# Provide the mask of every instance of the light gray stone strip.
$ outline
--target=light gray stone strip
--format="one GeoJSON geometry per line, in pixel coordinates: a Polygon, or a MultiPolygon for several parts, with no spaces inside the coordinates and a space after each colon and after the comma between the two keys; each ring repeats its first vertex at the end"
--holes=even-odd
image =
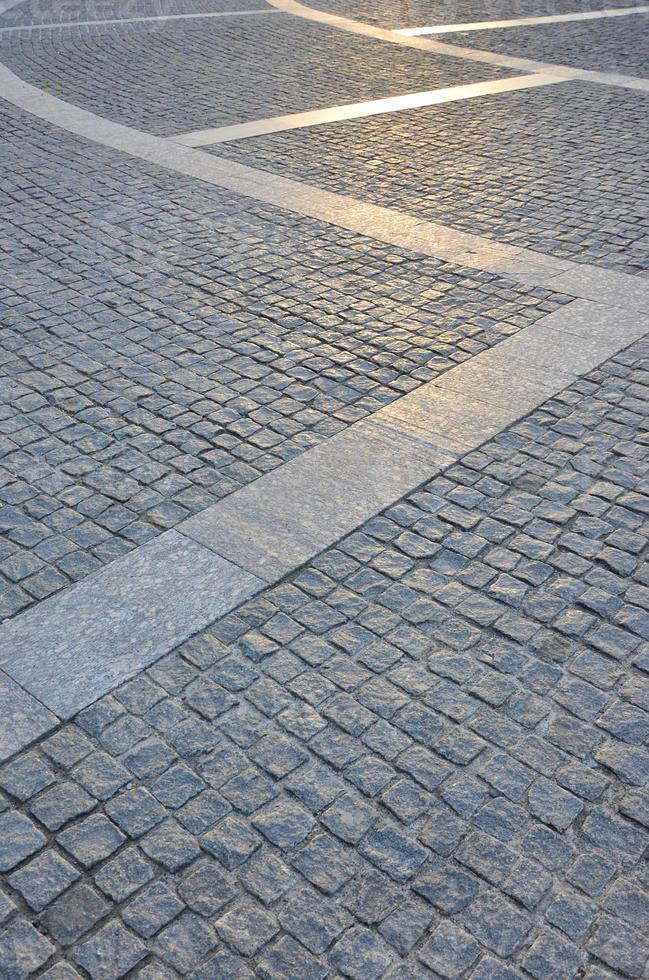
{"type": "Polygon", "coordinates": [[[0,0],[0,16],[14,7],[23,2],[23,0],[0,0]]]}
{"type": "Polygon", "coordinates": [[[538,73],[412,93],[404,95],[272,117],[239,124],[194,131],[174,136],[172,140],[186,146],[195,147],[211,145],[335,122],[441,104],[489,95],[559,83],[566,80],[549,74],[538,73]]]}
{"type": "Polygon", "coordinates": [[[5,673],[0,670],[0,764],[57,726],[61,720],[29,694],[5,673]]]}
{"type": "Polygon", "coordinates": [[[272,583],[307,561],[465,453],[481,445],[547,399],[649,331],[649,318],[636,311],[619,311],[592,302],[576,300],[515,335],[399,399],[341,433],[179,525],[178,530],[272,583]]]}
{"type": "MultiPolygon", "coordinates": [[[[643,313],[577,299],[515,335],[407,395],[188,520],[154,540],[0,627],[0,666],[10,678],[5,699],[18,718],[29,694],[62,718],[68,718],[236,606],[305,563],[376,514],[538,406],[542,402],[647,332],[649,318],[643,313]]],[[[57,722],[37,704],[33,732],[23,720],[14,741],[5,741],[4,752],[57,722]]]]}
{"type": "Polygon", "coordinates": [[[608,8],[600,10],[574,12],[570,13],[497,20],[427,26],[422,27],[397,29],[394,33],[407,37],[417,37],[462,32],[468,32],[537,25],[627,16],[649,12],[649,5],[618,8],[608,8]]]}
{"type": "Polygon", "coordinates": [[[71,716],[257,592],[264,584],[259,578],[234,565],[176,531],[169,531],[32,609],[0,626],[0,666],[11,678],[63,719],[71,716]]]}
{"type": "Polygon", "coordinates": [[[171,22],[188,20],[233,17],[244,17],[256,15],[281,14],[279,9],[269,9],[192,13],[169,15],[157,15],[99,20],[71,21],[55,23],[28,25],[13,25],[9,27],[0,28],[0,34],[29,31],[28,32],[66,28],[90,27],[112,25],[153,22],[171,22]]]}
{"type": "Polygon", "coordinates": [[[592,71],[505,55],[442,42],[425,37],[411,37],[338,15],[308,7],[296,0],[266,0],[274,7],[302,18],[326,24],[338,29],[385,41],[462,59],[486,63],[532,73],[536,72],[553,73],[565,78],[576,78],[602,84],[649,91],[649,79],[615,73],[592,71]]]}
{"type": "Polygon", "coordinates": [[[457,459],[457,448],[450,450],[437,445],[430,438],[414,438],[409,434],[386,430],[375,424],[373,418],[356,424],[179,525],[177,529],[272,583],[310,559],[408,491],[457,459]]]}
{"type": "Polygon", "coordinates": [[[649,311],[649,280],[552,257],[523,248],[501,243],[351,197],[312,187],[301,182],[260,170],[118,124],[63,101],[21,80],[5,66],[0,65],[0,97],[33,114],[82,137],[178,172],[304,216],[312,217],[394,245],[452,262],[505,275],[531,285],[543,285],[566,294],[607,303],[618,303],[622,307],[649,311]]]}

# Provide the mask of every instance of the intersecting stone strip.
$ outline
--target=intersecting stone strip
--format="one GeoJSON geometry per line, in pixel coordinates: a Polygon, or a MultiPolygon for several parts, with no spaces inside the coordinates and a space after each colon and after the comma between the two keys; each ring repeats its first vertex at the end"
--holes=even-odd
{"type": "Polygon", "coordinates": [[[529,412],[557,392],[647,332],[647,317],[641,313],[614,309],[578,299],[430,383],[414,391],[195,516],[85,580],[0,627],[0,668],[61,717],[70,717],[216,619],[304,563],[398,499],[529,412]]]}
{"type": "Polygon", "coordinates": [[[307,111],[257,120],[251,122],[200,130],[174,136],[172,140],[186,146],[196,147],[243,139],[312,126],[435,105],[484,96],[559,83],[565,80],[549,74],[538,73],[419,92],[406,95],[330,107],[326,109],[307,111]]]}
{"type": "Polygon", "coordinates": [[[0,666],[16,681],[62,718],[68,718],[199,630],[238,605],[261,589],[265,583],[175,531],[169,531],[67,590],[3,625],[0,634],[0,666]]]}
{"type": "Polygon", "coordinates": [[[525,26],[523,27],[554,23],[579,21],[626,16],[649,12],[649,6],[644,5],[621,8],[609,8],[602,10],[575,12],[571,13],[487,21],[437,25],[412,28],[404,28],[396,29],[393,33],[408,37],[417,37],[462,32],[467,32],[525,26]]]}
{"type": "MultiPolygon", "coordinates": [[[[274,9],[264,9],[210,12],[144,16],[136,17],[99,20],[71,21],[43,24],[27,25],[16,25],[0,28],[0,34],[52,30],[63,28],[95,27],[146,22],[169,22],[189,20],[235,17],[242,17],[282,13],[281,10],[274,9]]],[[[0,13],[5,12],[0,5],[0,13]]]]}
{"type": "Polygon", "coordinates": [[[649,79],[617,73],[601,72],[575,68],[568,66],[541,62],[433,40],[429,38],[406,36],[395,31],[382,28],[306,6],[296,0],[267,0],[273,7],[302,18],[326,24],[338,29],[361,35],[467,60],[477,61],[523,71],[556,73],[566,78],[577,78],[602,84],[649,91],[649,79]]]}
{"type": "Polygon", "coordinates": [[[19,78],[5,66],[0,65],[0,91],[5,100],[70,132],[172,170],[308,217],[316,218],[385,242],[449,261],[509,276],[530,285],[545,285],[569,295],[649,311],[649,282],[624,274],[554,258],[520,247],[495,243],[488,239],[343,195],[315,188],[297,181],[268,173],[110,121],[58,99],[19,78]]]}

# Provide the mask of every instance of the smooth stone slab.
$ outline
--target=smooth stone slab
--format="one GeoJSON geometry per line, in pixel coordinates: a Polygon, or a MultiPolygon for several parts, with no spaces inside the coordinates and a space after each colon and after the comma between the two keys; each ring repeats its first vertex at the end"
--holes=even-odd
{"type": "Polygon", "coordinates": [[[613,311],[610,307],[591,300],[577,299],[543,318],[542,327],[582,337],[613,342],[618,346],[630,343],[648,333],[649,325],[647,315],[634,308],[624,308],[613,311]]]}
{"type": "Polygon", "coordinates": [[[564,80],[551,75],[539,73],[412,93],[404,95],[335,106],[324,109],[312,110],[260,119],[249,122],[188,132],[173,137],[174,142],[193,147],[211,145],[319,125],[440,104],[557,83],[564,80]]]}
{"type": "Polygon", "coordinates": [[[26,689],[62,718],[70,717],[204,627],[259,591],[265,583],[177,532],[171,530],[0,627],[0,666],[26,689]]]}
{"type": "Polygon", "coordinates": [[[3,762],[25,747],[57,726],[61,721],[4,673],[0,670],[0,762],[3,762]]]}
{"type": "Polygon", "coordinates": [[[498,346],[498,356],[494,349],[484,352],[484,364],[490,365],[493,359],[504,357],[510,359],[512,377],[528,372],[530,365],[537,369],[541,368],[552,377],[577,377],[591,370],[608,357],[619,350],[622,345],[614,340],[608,342],[599,338],[588,338],[543,326],[542,320],[533,327],[508,338],[498,346]]]}
{"type": "Polygon", "coordinates": [[[369,518],[454,461],[455,457],[402,432],[383,430],[370,421],[357,424],[182,523],[179,530],[271,583],[293,570],[353,530],[369,518]]]}
{"type": "Polygon", "coordinates": [[[517,376],[515,385],[512,381],[512,363],[505,358],[494,358],[490,364],[480,363],[479,359],[474,359],[443,375],[435,381],[437,387],[445,388],[486,401],[509,406],[513,410],[526,413],[534,409],[544,400],[555,394],[574,380],[572,375],[555,375],[529,365],[526,372],[517,376]]]}
{"type": "MultiPolygon", "coordinates": [[[[67,28],[91,27],[128,24],[152,21],[157,22],[172,22],[180,20],[207,19],[229,17],[244,17],[263,14],[277,14],[282,12],[274,9],[260,9],[256,10],[226,11],[194,13],[159,15],[84,21],[68,21],[56,23],[29,25],[18,25],[0,28],[0,34],[28,31],[28,32],[67,28]]],[[[3,7],[0,0],[0,14],[24,0],[9,0],[8,5],[3,7]]]]}
{"type": "Polygon", "coordinates": [[[649,282],[645,279],[587,265],[576,265],[552,280],[552,288],[570,295],[622,308],[633,308],[649,312],[649,282]]]}
{"type": "Polygon", "coordinates": [[[435,445],[450,453],[462,453],[471,450],[511,423],[517,415],[510,407],[487,402],[447,388],[443,388],[431,382],[392,403],[379,411],[374,417],[377,421],[400,419],[409,423],[421,438],[428,439],[435,445]]]}
{"type": "Polygon", "coordinates": [[[213,506],[202,511],[182,523],[179,528],[183,534],[250,571],[264,581],[264,586],[274,582],[306,562],[322,548],[320,542],[290,521],[264,507],[262,499],[240,500],[240,492],[236,492],[213,506]]]}

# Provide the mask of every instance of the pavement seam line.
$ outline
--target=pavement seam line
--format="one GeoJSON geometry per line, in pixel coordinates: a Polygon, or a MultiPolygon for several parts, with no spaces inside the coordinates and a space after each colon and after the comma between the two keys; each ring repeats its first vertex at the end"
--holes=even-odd
{"type": "Polygon", "coordinates": [[[649,5],[620,8],[609,8],[601,10],[576,12],[571,13],[487,21],[480,21],[450,24],[442,24],[412,28],[402,28],[394,30],[395,34],[407,37],[417,37],[452,33],[469,32],[527,26],[579,21],[627,16],[649,12],[649,5]]]}
{"type": "Polygon", "coordinates": [[[560,83],[566,80],[556,76],[538,73],[417,92],[404,95],[335,106],[317,110],[310,110],[225,126],[187,132],[172,137],[173,141],[186,146],[197,147],[222,143],[303,128],[441,104],[506,92],[560,83]]]}
{"type": "Polygon", "coordinates": [[[309,217],[423,254],[470,267],[500,274],[531,286],[540,285],[577,297],[649,311],[649,282],[627,274],[606,270],[590,264],[562,260],[524,248],[501,243],[382,206],[367,203],[353,197],[319,189],[301,182],[249,167],[224,158],[116,123],[59,99],[24,81],[0,63],[0,94],[6,101],[71,133],[168,169],[279,207],[290,212],[309,217]]]}
{"type": "Polygon", "coordinates": [[[602,72],[576,68],[569,66],[536,61],[433,40],[429,38],[404,36],[393,30],[382,28],[306,6],[297,0],[266,0],[274,7],[301,18],[328,25],[337,29],[376,39],[462,59],[480,62],[528,72],[544,72],[558,74],[563,77],[590,81],[595,83],[649,91],[649,79],[617,73],[602,72]]]}

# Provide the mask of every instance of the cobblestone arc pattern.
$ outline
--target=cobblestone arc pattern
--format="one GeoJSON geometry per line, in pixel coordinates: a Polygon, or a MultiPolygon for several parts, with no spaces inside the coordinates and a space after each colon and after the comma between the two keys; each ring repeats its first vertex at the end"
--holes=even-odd
{"type": "MultiPolygon", "coordinates": [[[[0,35],[0,60],[27,81],[67,101],[118,122],[160,135],[251,120],[293,111],[324,108],[330,105],[392,96],[477,80],[473,63],[336,31],[331,27],[279,14],[265,18],[249,17],[100,26],[0,35]]],[[[479,70],[478,81],[510,76],[510,70],[484,64],[479,70]]]]}
{"type": "Polygon", "coordinates": [[[345,193],[496,240],[580,263],[590,263],[628,273],[646,275],[649,268],[649,208],[647,159],[644,150],[647,134],[647,95],[572,81],[548,87],[488,96],[473,100],[222,144],[206,151],[340,193],[345,193]]]}
{"type": "Polygon", "coordinates": [[[649,634],[646,550],[649,345],[645,340],[622,353],[273,589],[237,610],[1,768],[0,862],[3,884],[0,973],[8,978],[33,976],[111,978],[307,977],[390,978],[642,977],[648,960],[649,882],[641,859],[648,842],[649,634]]]}
{"type": "Polygon", "coordinates": [[[628,6],[633,4],[628,0],[490,0],[489,4],[481,0],[401,0],[396,3],[392,0],[312,0],[306,5],[325,12],[351,18],[363,22],[386,28],[400,28],[506,19],[569,13],[628,6]]]}
{"type": "Polygon", "coordinates": [[[162,16],[188,13],[233,12],[245,10],[267,9],[267,4],[262,0],[102,0],[98,3],[87,0],[23,0],[0,16],[0,27],[62,23],[80,21],[162,16]]]}
{"type": "Polygon", "coordinates": [[[4,119],[12,135],[5,148],[9,173],[21,166],[24,177],[7,183],[0,242],[5,269],[2,298],[6,311],[0,339],[3,382],[0,409],[0,564],[2,617],[8,616],[68,585],[442,372],[531,323],[564,302],[564,297],[434,260],[240,198],[78,140],[9,110],[4,119]],[[331,290],[332,270],[336,271],[337,289],[331,290]]]}
{"type": "Polygon", "coordinates": [[[512,28],[480,32],[470,32],[444,35],[450,43],[536,60],[549,61],[586,69],[616,72],[648,78],[648,16],[640,14],[628,17],[536,26],[532,29],[512,28]]]}

